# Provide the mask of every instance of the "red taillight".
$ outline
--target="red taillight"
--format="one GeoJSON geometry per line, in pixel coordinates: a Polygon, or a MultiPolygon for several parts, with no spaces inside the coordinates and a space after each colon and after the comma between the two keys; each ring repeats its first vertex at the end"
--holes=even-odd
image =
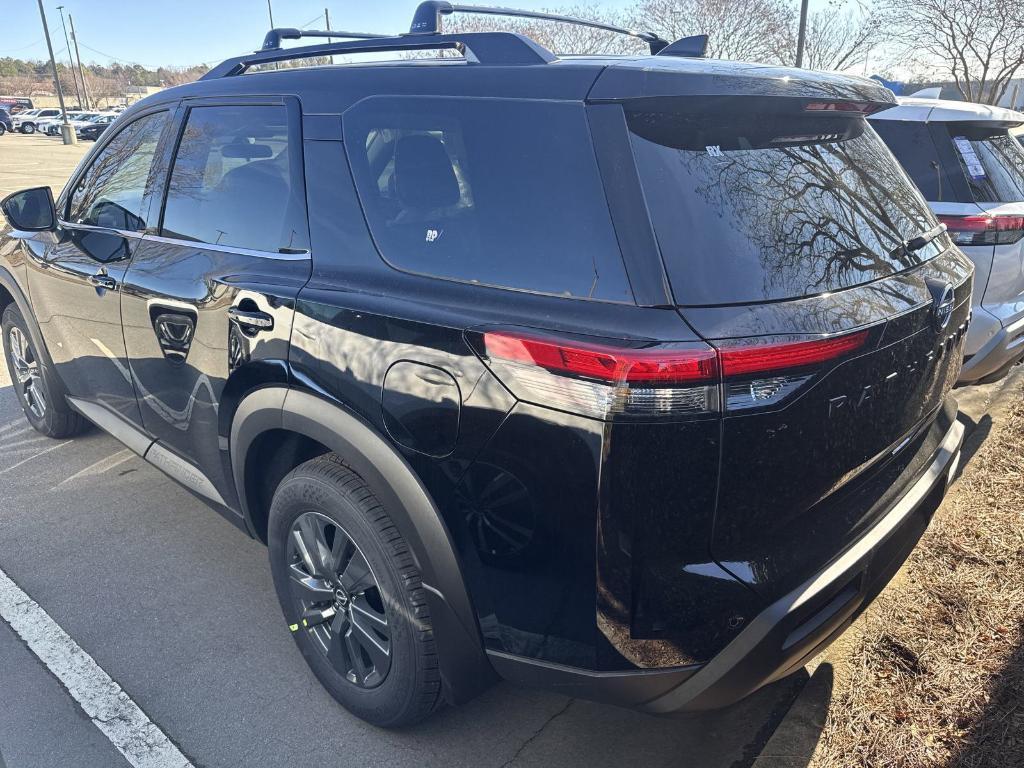
{"type": "Polygon", "coordinates": [[[484,336],[484,348],[489,357],[535,365],[550,370],[617,384],[643,383],[648,384],[704,383],[717,381],[718,372],[716,352],[708,347],[681,349],[633,349],[587,344],[558,342],[502,332],[486,332],[484,336]]]}
{"type": "Polygon", "coordinates": [[[751,346],[723,347],[718,351],[723,373],[725,377],[778,371],[822,363],[844,356],[864,346],[868,337],[868,330],[847,335],[826,339],[751,346]]]}
{"type": "Polygon", "coordinates": [[[990,215],[982,214],[961,216],[951,215],[942,215],[938,217],[941,223],[945,224],[948,232],[955,243],[959,245],[994,245],[1015,243],[1024,237],[1024,216],[1012,215],[990,215]]]}
{"type": "Polygon", "coordinates": [[[642,349],[602,343],[560,339],[504,330],[483,332],[473,343],[491,370],[520,400],[601,419],[622,417],[646,419],[707,414],[720,410],[723,395],[727,410],[767,407],[780,403],[817,373],[812,366],[834,361],[865,346],[869,335],[867,330],[838,337],[802,341],[728,342],[716,349],[704,343],[665,344],[642,349]]]}

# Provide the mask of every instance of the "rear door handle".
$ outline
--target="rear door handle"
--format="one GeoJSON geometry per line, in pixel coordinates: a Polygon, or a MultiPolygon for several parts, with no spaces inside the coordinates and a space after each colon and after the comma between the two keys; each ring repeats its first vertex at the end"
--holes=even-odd
{"type": "Polygon", "coordinates": [[[113,278],[105,274],[100,274],[92,275],[88,277],[89,284],[95,287],[113,291],[117,289],[118,285],[117,281],[113,278]]]}
{"type": "Polygon", "coordinates": [[[231,307],[228,311],[229,318],[237,323],[244,328],[248,329],[265,331],[273,329],[274,321],[272,316],[264,312],[243,310],[237,307],[231,307]]]}

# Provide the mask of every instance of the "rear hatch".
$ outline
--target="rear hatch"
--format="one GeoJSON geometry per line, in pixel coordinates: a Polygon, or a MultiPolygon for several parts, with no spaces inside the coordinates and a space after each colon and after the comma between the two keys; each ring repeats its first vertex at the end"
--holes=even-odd
{"type": "Polygon", "coordinates": [[[922,470],[935,448],[936,432],[948,427],[952,414],[942,405],[958,376],[970,307],[971,265],[941,229],[921,196],[863,117],[879,105],[867,101],[811,96],[656,96],[623,101],[643,189],[675,300],[684,319],[719,352],[722,377],[722,461],[710,554],[720,565],[768,599],[787,592],[836,557],[888,509],[896,495],[922,470]]]}

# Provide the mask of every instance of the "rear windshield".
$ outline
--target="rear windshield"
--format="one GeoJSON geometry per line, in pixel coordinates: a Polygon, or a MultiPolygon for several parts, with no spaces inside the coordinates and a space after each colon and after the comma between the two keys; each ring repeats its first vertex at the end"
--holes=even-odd
{"type": "Polygon", "coordinates": [[[812,116],[789,106],[730,109],[689,99],[685,108],[675,102],[667,110],[664,101],[627,109],[632,142],[645,194],[676,300],[681,305],[708,305],[780,300],[820,294],[861,284],[906,270],[938,254],[939,240],[914,253],[905,252],[901,244],[936,225],[927,205],[884,144],[862,118],[812,116]]]}
{"type": "Polygon", "coordinates": [[[952,141],[975,202],[1013,202],[1024,201],[1024,150],[1015,138],[1010,136],[1006,128],[995,129],[972,125],[951,123],[948,127],[952,141]]]}

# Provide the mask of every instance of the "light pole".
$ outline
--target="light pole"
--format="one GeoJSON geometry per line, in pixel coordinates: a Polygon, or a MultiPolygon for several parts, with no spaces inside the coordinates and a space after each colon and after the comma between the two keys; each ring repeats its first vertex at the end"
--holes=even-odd
{"type": "Polygon", "coordinates": [[[273,13],[272,11],[271,0],[267,0],[268,14],[269,15],[270,27],[272,29],[274,28],[273,13]]]}
{"type": "Polygon", "coordinates": [[[91,109],[90,98],[88,88],[81,61],[78,42],[72,15],[69,12],[68,19],[71,29],[71,37],[75,44],[75,55],[77,60],[80,79],[81,79],[83,95],[85,100],[85,105],[86,109],[91,109]]]}
{"type": "Polygon", "coordinates": [[[71,70],[76,93],[78,98],[79,108],[83,108],[84,104],[75,69],[75,65],[68,37],[67,30],[63,14],[64,5],[58,5],[57,8],[60,14],[66,45],[71,70]]]}
{"type": "Polygon", "coordinates": [[[54,55],[43,6],[42,0],[37,0],[52,68],[55,86],[62,114],[63,121],[61,127],[61,133],[64,144],[77,144],[77,138],[72,128],[69,123],[54,55]]]}
{"type": "Polygon", "coordinates": [[[803,61],[806,39],[806,32],[808,13],[808,6],[809,0],[801,0],[801,8],[798,35],[796,57],[795,66],[800,69],[803,65],[803,61]]]}

